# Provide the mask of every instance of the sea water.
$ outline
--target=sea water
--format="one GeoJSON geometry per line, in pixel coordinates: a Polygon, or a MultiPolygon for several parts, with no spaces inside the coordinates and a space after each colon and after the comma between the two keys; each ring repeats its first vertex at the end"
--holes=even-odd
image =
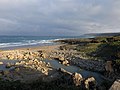
{"type": "Polygon", "coordinates": [[[63,39],[76,38],[86,38],[90,36],[81,35],[83,36],[0,36],[0,49],[12,49],[13,48],[14,50],[15,46],[17,48],[18,47],[22,47],[35,46],[39,46],[50,45],[55,44],[54,41],[63,39]]]}

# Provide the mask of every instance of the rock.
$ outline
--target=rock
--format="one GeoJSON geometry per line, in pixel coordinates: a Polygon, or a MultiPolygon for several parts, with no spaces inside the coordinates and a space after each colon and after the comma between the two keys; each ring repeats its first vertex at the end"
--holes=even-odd
{"type": "Polygon", "coordinates": [[[22,65],[26,63],[25,61],[21,61],[20,64],[22,64],[22,65]]]}
{"type": "Polygon", "coordinates": [[[15,57],[11,55],[8,59],[11,60],[15,59],[13,58],[15,57]]]}
{"type": "Polygon", "coordinates": [[[64,61],[66,59],[63,57],[59,57],[60,62],[61,61],[64,61]]]}
{"type": "Polygon", "coordinates": [[[12,65],[9,63],[7,63],[5,67],[8,68],[10,68],[12,65]]]}
{"type": "Polygon", "coordinates": [[[72,75],[72,73],[65,70],[66,69],[60,68],[58,70],[63,73],[68,73],[66,74],[72,75]]]}
{"type": "Polygon", "coordinates": [[[45,53],[42,53],[42,56],[44,59],[47,58],[45,53]]]}
{"type": "Polygon", "coordinates": [[[20,63],[18,62],[16,62],[15,65],[20,65],[20,63]]]}
{"type": "Polygon", "coordinates": [[[39,65],[43,64],[42,63],[42,61],[39,61],[39,65]]]}
{"type": "Polygon", "coordinates": [[[25,56],[22,58],[25,60],[29,59],[25,56]]]}
{"type": "Polygon", "coordinates": [[[66,60],[65,59],[62,63],[62,64],[67,66],[68,64],[69,66],[69,62],[66,60]]]}
{"type": "Polygon", "coordinates": [[[48,72],[46,68],[42,68],[41,71],[43,74],[48,75],[48,72]]]}
{"type": "Polygon", "coordinates": [[[106,71],[111,72],[109,73],[113,72],[112,61],[107,61],[105,67],[106,71]]]}
{"type": "Polygon", "coordinates": [[[109,90],[120,90],[120,80],[116,80],[110,88],[109,90]]]}
{"type": "Polygon", "coordinates": [[[85,84],[85,88],[89,90],[97,90],[95,89],[96,87],[96,81],[94,77],[89,77],[91,78],[87,78],[84,83],[85,84]]]}
{"type": "Polygon", "coordinates": [[[18,59],[22,60],[24,56],[25,55],[22,54],[18,55],[18,59]]]}
{"type": "Polygon", "coordinates": [[[2,73],[0,73],[0,78],[2,75],[2,73]]]}
{"type": "Polygon", "coordinates": [[[34,65],[31,65],[31,68],[34,69],[36,68],[36,65],[32,64],[34,65]]]}
{"type": "Polygon", "coordinates": [[[51,67],[50,63],[48,62],[46,66],[49,67],[51,67]]]}
{"type": "Polygon", "coordinates": [[[75,85],[76,86],[80,86],[81,84],[81,82],[83,79],[82,75],[78,73],[73,73],[72,77],[73,81],[73,82],[75,85]]]}
{"type": "Polygon", "coordinates": [[[14,69],[16,70],[14,71],[19,72],[20,68],[18,67],[14,69]]]}
{"type": "Polygon", "coordinates": [[[40,71],[41,71],[41,67],[37,67],[37,70],[40,71]]]}
{"type": "Polygon", "coordinates": [[[4,72],[3,70],[3,75],[8,75],[10,73],[9,70],[5,70],[4,72]]]}
{"type": "Polygon", "coordinates": [[[29,64],[33,64],[33,60],[29,60],[29,64]]]}
{"type": "Polygon", "coordinates": [[[2,62],[0,62],[0,65],[4,63],[2,62]]]}

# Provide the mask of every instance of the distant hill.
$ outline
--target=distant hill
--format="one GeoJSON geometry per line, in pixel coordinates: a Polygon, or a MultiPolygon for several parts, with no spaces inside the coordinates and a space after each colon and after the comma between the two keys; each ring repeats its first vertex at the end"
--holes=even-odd
{"type": "Polygon", "coordinates": [[[92,33],[86,34],[84,35],[96,36],[120,36],[120,32],[116,33],[92,33]]]}

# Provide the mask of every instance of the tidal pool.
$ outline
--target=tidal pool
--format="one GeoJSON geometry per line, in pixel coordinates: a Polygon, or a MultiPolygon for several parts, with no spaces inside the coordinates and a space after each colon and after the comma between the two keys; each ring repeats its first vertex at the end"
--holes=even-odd
{"type": "Polygon", "coordinates": [[[91,76],[96,77],[94,78],[98,81],[96,82],[100,82],[99,83],[103,81],[102,76],[101,74],[94,72],[82,69],[76,66],[70,65],[71,66],[66,66],[59,63],[59,61],[55,60],[43,60],[48,63],[49,62],[50,63],[52,67],[57,69],[62,68],[66,70],[67,71],[71,72],[72,73],[76,72],[81,74],[84,78],[91,77],[91,76]]]}
{"type": "MultiPolygon", "coordinates": [[[[103,80],[102,75],[96,72],[94,72],[82,69],[76,66],[70,65],[71,66],[66,66],[59,63],[59,61],[55,60],[42,60],[47,63],[49,62],[53,68],[57,69],[62,68],[66,70],[67,71],[71,72],[72,73],[76,72],[79,73],[85,78],[93,76],[97,81],[99,83],[101,83],[103,80]]],[[[19,60],[0,60],[0,62],[3,62],[3,65],[0,65],[0,70],[6,70],[9,69],[5,67],[7,63],[16,64],[14,63],[21,61],[19,60]]]]}

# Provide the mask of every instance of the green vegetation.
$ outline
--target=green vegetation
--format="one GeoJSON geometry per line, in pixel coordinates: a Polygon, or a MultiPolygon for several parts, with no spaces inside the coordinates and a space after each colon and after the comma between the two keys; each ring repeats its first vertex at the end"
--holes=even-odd
{"type": "Polygon", "coordinates": [[[96,51],[92,52],[91,54],[92,56],[92,53],[97,55],[94,56],[102,59],[109,59],[113,60],[120,59],[120,42],[111,42],[109,43],[105,43],[101,44],[97,47],[96,51]]]}
{"type": "Polygon", "coordinates": [[[118,36],[114,37],[99,37],[91,39],[89,39],[90,41],[83,45],[81,44],[77,45],[75,49],[80,52],[85,54],[81,54],[85,56],[82,57],[87,57],[91,58],[89,57],[93,58],[93,57],[95,58],[104,60],[109,59],[113,60],[120,59],[120,37],[118,36]]]}
{"type": "MultiPolygon", "coordinates": [[[[105,62],[108,60],[114,61],[113,62],[114,65],[113,65],[116,70],[117,68],[117,71],[120,71],[120,36],[107,36],[105,37],[98,37],[94,38],[82,39],[75,39],[65,40],[61,40],[60,42],[69,44],[70,46],[71,44],[72,49],[77,50],[80,54],[78,55],[82,56],[80,57],[84,59],[97,60],[101,60],[105,62]]],[[[66,46],[61,47],[63,48],[66,46]]]]}
{"type": "Polygon", "coordinates": [[[101,44],[99,43],[94,43],[96,44],[90,43],[87,44],[83,46],[84,45],[80,45],[76,46],[75,50],[79,51],[81,53],[82,57],[86,57],[90,59],[94,59],[95,58],[93,54],[93,51],[94,53],[97,49],[97,47],[101,44]]]}

